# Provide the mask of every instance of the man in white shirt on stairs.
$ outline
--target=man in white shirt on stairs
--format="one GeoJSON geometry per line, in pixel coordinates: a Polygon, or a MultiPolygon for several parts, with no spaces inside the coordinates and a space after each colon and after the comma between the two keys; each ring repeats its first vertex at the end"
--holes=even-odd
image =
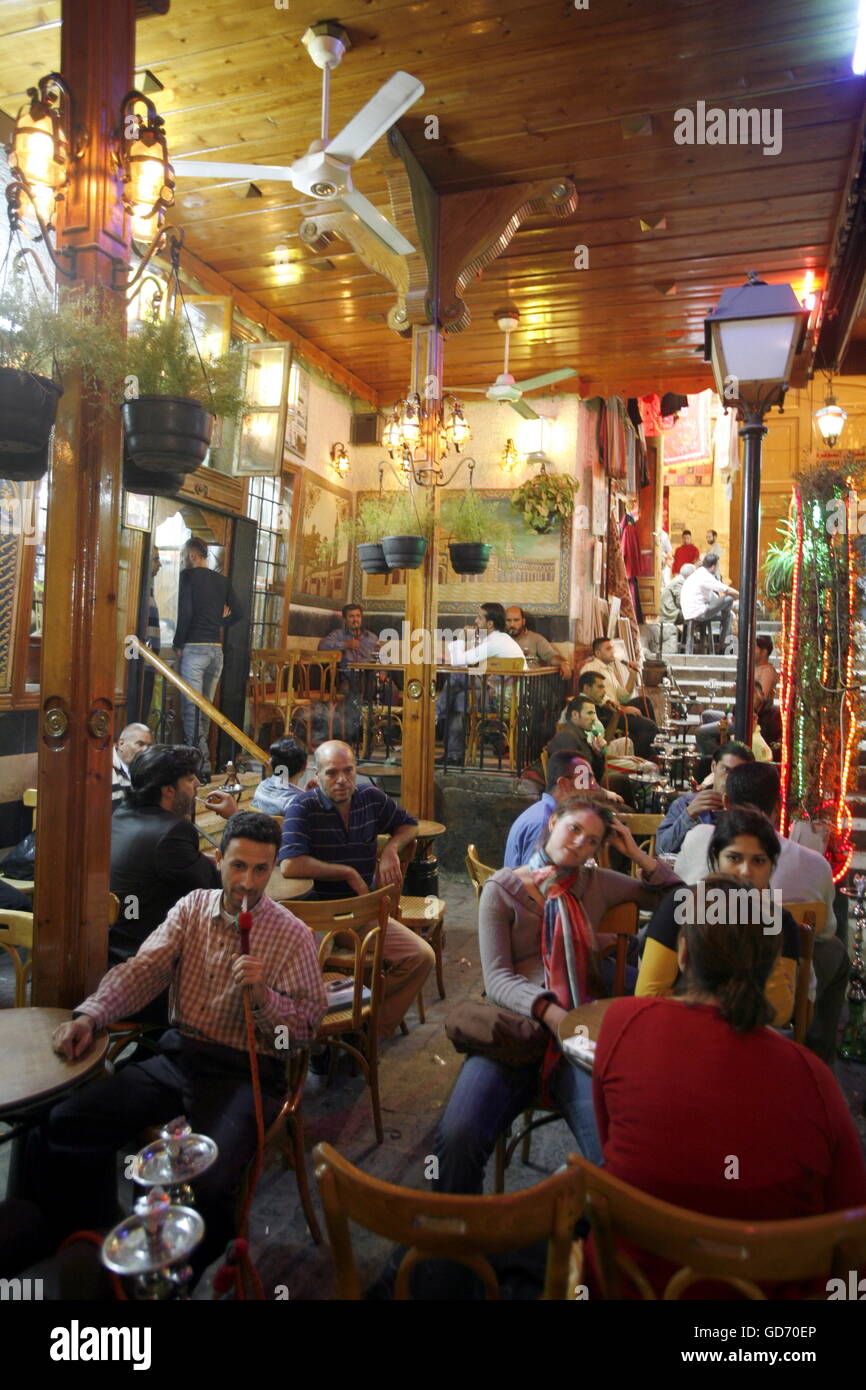
{"type": "Polygon", "coordinates": [[[720,640],[721,650],[725,651],[731,638],[732,614],[734,599],[738,597],[738,591],[723,584],[718,573],[720,560],[709,552],[683,584],[680,596],[680,604],[683,617],[686,621],[709,621],[719,617],[721,623],[720,640]]]}
{"type": "MultiPolygon", "coordinates": [[[[815,937],[813,962],[817,983],[817,995],[813,1019],[806,1036],[806,1045],[831,1067],[835,1059],[838,1024],[845,998],[849,967],[847,948],[836,934],[837,925],[834,909],[835,890],[830,866],[823,855],[779,834],[780,855],[770,881],[770,888],[781,892],[783,904],[820,901],[827,907],[823,931],[815,937]]],[[[749,804],[764,812],[778,833],[780,791],[778,770],[769,763],[741,763],[728,772],[723,798],[724,809],[749,804]]],[[[696,883],[710,872],[707,860],[707,851],[715,826],[699,824],[686,835],[674,865],[674,871],[686,885],[696,883]]]]}

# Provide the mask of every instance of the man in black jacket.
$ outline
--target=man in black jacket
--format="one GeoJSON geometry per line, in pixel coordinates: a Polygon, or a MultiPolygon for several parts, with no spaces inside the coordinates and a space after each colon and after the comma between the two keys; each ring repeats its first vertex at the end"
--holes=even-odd
{"type": "MultiPolygon", "coordinates": [[[[232,624],[243,616],[243,611],[226,577],[208,568],[208,546],[198,537],[190,537],[183,547],[183,567],[179,579],[177,624],[173,644],[178,661],[178,672],[190,686],[212,701],[223,667],[223,651],[220,634],[222,626],[232,624]]],[[[202,754],[204,770],[209,767],[208,731],[211,721],[189,700],[181,696],[183,729],[187,745],[198,746],[202,754]],[[199,733],[196,739],[196,719],[199,733]]],[[[202,780],[209,780],[206,772],[202,780]]]]}
{"type": "MultiPolygon", "coordinates": [[[[110,889],[120,900],[119,918],[109,931],[109,965],[115,965],[135,955],[143,941],[161,924],[177,901],[197,888],[219,887],[221,880],[216,865],[199,851],[199,834],[188,818],[199,783],[200,753],[194,748],[156,744],[137,754],[130,767],[130,784],[112,818],[110,889]]],[[[238,810],[235,800],[227,792],[211,792],[207,805],[226,820],[238,810]]],[[[165,1018],[165,996],[156,1001],[162,1012],[152,1015],[153,1005],[148,1006],[147,1018],[165,1018]]]]}

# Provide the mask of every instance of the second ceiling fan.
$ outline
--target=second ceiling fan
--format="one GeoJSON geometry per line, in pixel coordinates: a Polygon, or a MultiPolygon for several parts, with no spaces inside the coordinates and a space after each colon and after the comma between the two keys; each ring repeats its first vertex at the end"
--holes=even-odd
{"type": "Polygon", "coordinates": [[[536,419],[541,418],[522,397],[525,392],[551,385],[577,375],[577,370],[569,367],[554,370],[518,382],[508,371],[510,335],[519,325],[519,312],[511,307],[495,311],[493,316],[499,327],[505,334],[504,369],[489,388],[455,386],[447,389],[458,395],[477,394],[485,395],[488,400],[510,404],[523,418],[536,419]]]}
{"type": "Polygon", "coordinates": [[[423,83],[404,71],[396,72],[334,138],[328,135],[331,69],[338,65],[350,44],[347,32],[333,22],[322,22],[307,30],[301,39],[314,63],[323,71],[321,138],[312,142],[307,153],[288,166],[225,163],[207,160],[175,159],[174,172],[177,178],[217,178],[241,181],[273,180],[290,182],[299,192],[322,201],[334,201],[353,214],[390,249],[405,256],[416,249],[367,198],[352,187],[351,168],[424,92],[423,83]]]}

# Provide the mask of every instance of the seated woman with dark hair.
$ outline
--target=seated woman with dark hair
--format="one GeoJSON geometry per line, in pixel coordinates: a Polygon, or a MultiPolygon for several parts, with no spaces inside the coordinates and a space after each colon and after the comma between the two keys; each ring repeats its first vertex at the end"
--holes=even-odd
{"type": "MultiPolygon", "coordinates": [[[[779,838],[764,813],[748,807],[735,807],[720,815],[707,850],[708,863],[714,872],[733,876],[741,889],[768,890],[772,874],[780,852],[779,838]]],[[[669,995],[677,985],[679,970],[677,947],[680,920],[675,893],[660,905],[649,924],[635,992],[636,997],[669,995]]],[[[779,907],[772,922],[773,933],[781,942],[781,949],[767,982],[767,997],[772,1009],[771,1022],[780,1027],[789,1023],[792,1017],[799,955],[799,934],[796,922],[788,911],[779,907]]]]}
{"type": "MultiPolygon", "coordinates": [[[[618,999],[607,1010],[598,1036],[593,1075],[595,1105],[605,1167],[611,1174],[661,1200],[716,1217],[745,1220],[778,1220],[809,1216],[866,1203],[866,1168],[860,1143],[843,1095],[828,1067],[810,1051],[766,1026],[772,1017],[768,985],[778,964],[781,938],[741,918],[741,879],[713,875],[701,885],[677,891],[685,920],[678,935],[676,957],[682,980],[675,999],[618,999]],[[713,914],[704,908],[711,887],[720,889],[713,914]]],[[[641,1256],[640,1265],[656,1285],[672,1272],[660,1262],[641,1256]]]]}
{"type": "Polygon", "coordinates": [[[654,907],[661,892],[680,882],[668,868],[640,850],[626,826],[606,807],[579,795],[563,802],[552,812],[539,845],[525,867],[498,870],[484,885],[479,906],[479,940],[485,990],[489,1003],[539,1021],[550,1033],[544,1061],[517,1068],[478,1054],[467,1057],[441,1120],[435,1151],[439,1161],[437,1189],[445,1192],[480,1193],[485,1166],[500,1133],[542,1092],[560,1108],[585,1157],[598,1161],[600,1153],[592,1108],[590,1078],[562,1060],[556,1029],[567,1010],[609,992],[596,933],[607,909],[628,901],[654,907]],[[589,864],[607,840],[641,869],[641,878],[633,878],[589,864]]]}

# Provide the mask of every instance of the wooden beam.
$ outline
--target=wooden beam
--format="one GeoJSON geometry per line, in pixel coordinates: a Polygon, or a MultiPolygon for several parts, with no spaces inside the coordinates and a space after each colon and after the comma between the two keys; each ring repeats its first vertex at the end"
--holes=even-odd
{"type": "Polygon", "coordinates": [[[290,342],[307,361],[353,395],[361,398],[377,408],[380,403],[379,392],[306,339],[249,295],[238,289],[232,282],[185,248],[182,257],[182,269],[197,280],[206,291],[222,295],[232,295],[237,309],[261,327],[273,340],[290,342]]]}

